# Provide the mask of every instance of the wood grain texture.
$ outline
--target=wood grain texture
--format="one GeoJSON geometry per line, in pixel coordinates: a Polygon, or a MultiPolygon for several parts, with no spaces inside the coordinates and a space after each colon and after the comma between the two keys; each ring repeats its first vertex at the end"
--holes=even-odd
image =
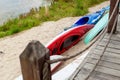
{"type": "MultiPolygon", "coordinates": [[[[106,49],[103,55],[103,53],[102,53],[108,41],[109,35],[110,34],[106,34],[105,36],[96,47],[93,47],[87,56],[85,60],[86,60],[85,64],[80,68],[78,73],[74,76],[73,80],[120,80],[120,32],[116,33],[118,34],[113,34],[109,44],[106,49]],[[95,69],[95,65],[98,63],[99,61],[99,63],[95,69]],[[102,55],[104,56],[102,56],[100,60],[100,57],[102,55]]],[[[118,28],[118,31],[120,31],[120,28],[118,28]]],[[[118,27],[120,27],[119,25],[118,27]]]]}
{"type": "Polygon", "coordinates": [[[38,41],[31,41],[23,52],[20,56],[21,67],[22,71],[23,79],[26,80],[51,80],[50,64],[47,63],[46,60],[49,60],[49,53],[48,49],[47,49],[38,41]]]}

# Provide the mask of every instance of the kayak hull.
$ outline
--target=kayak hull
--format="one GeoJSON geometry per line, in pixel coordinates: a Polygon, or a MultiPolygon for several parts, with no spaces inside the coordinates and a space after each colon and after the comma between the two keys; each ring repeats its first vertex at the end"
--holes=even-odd
{"type": "Polygon", "coordinates": [[[86,44],[90,43],[90,41],[94,39],[100,32],[105,26],[106,28],[106,26],[108,22],[109,13],[108,13],[104,15],[99,21],[87,34],[84,39],[84,43],[86,44]]]}
{"type": "Polygon", "coordinates": [[[51,42],[46,45],[46,46],[50,51],[50,55],[59,55],[66,51],[67,50],[71,47],[73,46],[80,41],[81,37],[92,28],[93,28],[94,25],[84,25],[80,26],[77,27],[73,28],[72,28],[68,30],[63,32],[54,38],[51,42]]]}

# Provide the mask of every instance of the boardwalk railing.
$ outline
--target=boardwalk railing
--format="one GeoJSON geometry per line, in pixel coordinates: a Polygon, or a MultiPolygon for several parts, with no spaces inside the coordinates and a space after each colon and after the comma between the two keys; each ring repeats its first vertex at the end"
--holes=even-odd
{"type": "Polygon", "coordinates": [[[119,12],[119,3],[118,5],[117,1],[120,1],[120,0],[110,0],[110,10],[109,15],[110,13],[109,17],[110,16],[112,15],[114,17],[111,17],[111,19],[108,25],[108,31],[106,32],[110,33],[111,32],[113,27],[113,23],[115,23],[115,26],[113,33],[117,32],[116,31],[117,21],[115,22],[115,19],[119,17],[116,17],[119,12]],[[114,13],[115,14],[111,14],[113,13],[113,10],[115,10],[114,13]],[[117,5],[116,6],[116,4],[117,4],[117,5]],[[115,8],[115,7],[116,7],[117,8],[115,8]]]}
{"type": "Polygon", "coordinates": [[[48,61],[50,57],[49,54],[49,50],[44,47],[39,41],[31,41],[23,52],[20,56],[21,69],[22,69],[23,80],[51,80],[51,77],[50,64],[46,62],[47,59],[48,61]]]}
{"type": "MultiPolygon", "coordinates": [[[[21,69],[23,77],[23,80],[51,80],[51,75],[50,64],[60,61],[65,61],[69,59],[73,58],[80,54],[89,48],[92,44],[87,48],[80,52],[71,56],[66,56],[60,59],[54,60],[51,61],[50,59],[49,50],[42,45],[39,41],[31,41],[20,56],[21,69]]],[[[116,29],[117,19],[115,18],[118,18],[119,8],[119,0],[109,0],[111,1],[110,4],[110,17],[108,26],[109,27],[105,27],[107,28],[102,31],[104,32],[100,34],[104,34],[104,33],[106,30],[108,28],[107,32],[110,33],[115,33],[116,29]]]]}

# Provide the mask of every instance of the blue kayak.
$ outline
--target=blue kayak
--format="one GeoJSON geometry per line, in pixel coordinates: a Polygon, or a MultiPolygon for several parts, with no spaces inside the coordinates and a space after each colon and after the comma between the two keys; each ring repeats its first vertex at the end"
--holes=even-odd
{"type": "Polygon", "coordinates": [[[72,26],[65,29],[63,30],[67,30],[73,27],[75,27],[86,24],[91,24],[95,25],[100,19],[107,10],[109,10],[110,6],[106,6],[108,7],[103,8],[100,10],[91,14],[84,16],[74,23],[72,26]]]}
{"type": "Polygon", "coordinates": [[[108,11],[110,7],[111,6],[106,6],[108,7],[103,8],[100,10],[94,13],[84,16],[81,18],[76,22],[74,22],[76,23],[71,26],[72,27],[74,27],[79,25],[90,24],[96,24],[103,15],[107,9],[108,11]]]}

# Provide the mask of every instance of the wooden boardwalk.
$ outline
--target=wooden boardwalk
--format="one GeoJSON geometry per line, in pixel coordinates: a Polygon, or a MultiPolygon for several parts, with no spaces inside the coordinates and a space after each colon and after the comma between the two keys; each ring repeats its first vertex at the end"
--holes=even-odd
{"type": "Polygon", "coordinates": [[[109,34],[106,34],[104,38],[102,40],[97,46],[92,49],[83,62],[83,65],[79,67],[81,68],[76,72],[75,76],[70,80],[120,80],[120,15],[119,17],[117,29],[117,34],[112,35],[112,37],[108,46],[105,51],[105,52],[100,60],[100,57],[102,54],[104,48],[108,41],[109,34]],[[95,67],[95,66],[98,62],[99,60],[99,64],[95,67]]]}

